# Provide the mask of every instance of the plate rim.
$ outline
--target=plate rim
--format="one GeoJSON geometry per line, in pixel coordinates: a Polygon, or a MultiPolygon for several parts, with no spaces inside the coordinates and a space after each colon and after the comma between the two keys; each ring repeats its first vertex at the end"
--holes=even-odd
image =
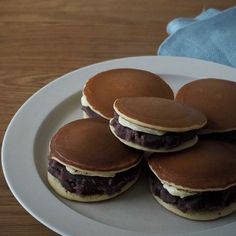
{"type": "MultiPolygon", "coordinates": [[[[69,236],[68,229],[56,226],[54,221],[45,221],[42,215],[43,212],[35,212],[36,209],[31,206],[20,196],[12,182],[12,175],[10,178],[9,167],[9,163],[7,159],[8,145],[9,138],[11,137],[14,127],[18,123],[17,119],[22,112],[31,105],[31,101],[40,96],[47,90],[64,83],[68,78],[70,79],[78,73],[91,70],[92,74],[96,74],[99,70],[113,68],[118,68],[122,65],[128,65],[127,68],[135,68],[146,67],[149,71],[148,66],[143,65],[143,61],[163,64],[175,63],[175,69],[165,74],[195,77],[200,78],[208,76],[209,77],[230,78],[228,79],[236,78],[236,69],[231,67],[197,59],[179,57],[161,56],[139,56],[137,57],[129,57],[110,60],[97,63],[80,68],[59,77],[44,86],[31,96],[25,101],[12,118],[5,132],[2,143],[1,154],[1,162],[4,176],[7,184],[14,196],[24,209],[40,222],[57,233],[69,236]],[[187,63],[191,63],[198,72],[194,71],[189,71],[189,67],[182,67],[187,63]],[[179,71],[181,67],[182,71],[179,71]]],[[[91,232],[85,232],[92,236],[92,233],[91,224],[97,229],[92,231],[97,234],[99,229],[100,234],[121,235],[148,235],[160,235],[157,233],[153,234],[148,233],[146,234],[142,232],[140,233],[133,231],[125,230],[101,223],[79,214],[81,219],[80,218],[82,224],[89,224],[85,227],[85,230],[90,230],[91,232]]],[[[236,222],[216,228],[218,233],[222,228],[226,228],[221,233],[232,232],[229,226],[232,225],[236,228],[236,222]]],[[[71,216],[78,217],[78,213],[75,213],[71,208],[70,211],[71,216]]],[[[42,182],[40,185],[45,193],[47,188],[42,182]]],[[[213,232],[214,229],[204,230],[208,235],[213,232]]],[[[192,232],[191,235],[200,235],[204,232],[192,232]]],[[[55,196],[51,196],[50,201],[58,200],[55,196]]],[[[61,205],[65,205],[61,203],[56,205],[63,208],[61,205]]],[[[31,171],[35,171],[37,169],[33,167],[31,171]]],[[[87,81],[85,79],[79,81],[87,81]]],[[[158,73],[162,74],[160,70],[158,73]]],[[[162,69],[166,71],[166,68],[162,69]]],[[[65,97],[67,94],[63,94],[65,97]]],[[[34,162],[34,157],[32,161],[34,162]]]]}

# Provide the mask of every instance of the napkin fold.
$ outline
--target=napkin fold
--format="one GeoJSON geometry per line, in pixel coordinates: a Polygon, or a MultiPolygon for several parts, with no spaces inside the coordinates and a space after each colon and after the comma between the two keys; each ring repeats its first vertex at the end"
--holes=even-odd
{"type": "Polygon", "coordinates": [[[202,12],[202,13],[194,18],[177,18],[171,21],[167,26],[167,31],[169,36],[160,46],[158,50],[158,55],[178,56],[195,58],[212,61],[234,67],[236,67],[236,6],[222,11],[212,8],[202,12]]]}

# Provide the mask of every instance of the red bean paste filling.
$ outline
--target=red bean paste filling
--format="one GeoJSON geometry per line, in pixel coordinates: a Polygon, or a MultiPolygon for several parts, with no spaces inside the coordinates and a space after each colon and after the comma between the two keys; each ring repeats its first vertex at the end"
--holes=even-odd
{"type": "Polygon", "coordinates": [[[49,173],[58,179],[61,184],[67,191],[80,195],[89,195],[100,194],[100,195],[104,194],[111,195],[117,193],[129,182],[136,178],[140,171],[140,167],[139,165],[132,168],[123,172],[118,173],[113,177],[104,177],[92,176],[78,175],[74,175],[67,171],[65,166],[55,160],[51,159],[49,160],[48,169],[49,173]]]}
{"type": "Polygon", "coordinates": [[[90,107],[84,106],[82,106],[81,110],[82,108],[82,112],[83,111],[87,114],[89,118],[103,118],[103,117],[93,111],[90,107]]]}
{"type": "Polygon", "coordinates": [[[160,148],[171,149],[176,147],[187,141],[192,139],[196,136],[197,130],[190,131],[178,133],[172,132],[166,132],[164,135],[160,136],[133,130],[127,127],[122,126],[118,121],[119,117],[118,113],[114,113],[114,118],[111,122],[111,126],[114,128],[114,132],[115,132],[117,136],[129,142],[131,142],[142,146],[145,147],[157,149],[160,148]]]}
{"type": "Polygon", "coordinates": [[[163,185],[157,177],[152,173],[150,173],[150,179],[151,189],[152,193],[160,198],[165,202],[169,204],[175,205],[178,209],[185,213],[191,211],[197,212],[220,210],[226,207],[235,202],[236,202],[236,186],[231,187],[227,189],[220,191],[212,191],[204,192],[194,195],[181,198],[180,197],[171,195],[163,186],[163,185]]]}
{"type": "MultiPolygon", "coordinates": [[[[207,139],[218,140],[227,142],[235,144],[236,142],[236,130],[234,130],[232,131],[220,132],[207,134],[203,134],[198,137],[202,139],[207,139]]],[[[82,110],[91,118],[102,118],[101,116],[93,111],[88,107],[82,106],[82,110]]]]}

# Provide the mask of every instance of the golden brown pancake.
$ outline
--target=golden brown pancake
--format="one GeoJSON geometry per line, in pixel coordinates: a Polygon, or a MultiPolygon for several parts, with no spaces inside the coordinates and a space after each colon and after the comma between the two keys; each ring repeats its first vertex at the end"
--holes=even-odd
{"type": "Polygon", "coordinates": [[[130,188],[137,180],[140,173],[141,152],[132,149],[119,142],[112,134],[109,128],[107,121],[102,119],[93,119],[89,119],[77,120],[67,124],[58,130],[52,138],[50,144],[50,154],[48,168],[48,180],[53,189],[59,194],[67,199],[79,201],[99,201],[115,197],[130,188]]]}
{"type": "Polygon", "coordinates": [[[168,154],[157,154],[152,156],[149,160],[150,167],[161,180],[168,183],[172,183],[180,188],[192,190],[199,190],[201,191],[213,189],[224,189],[236,184],[236,146],[224,142],[207,140],[201,140],[192,148],[179,152],[168,154]]]}
{"type": "Polygon", "coordinates": [[[200,128],[206,124],[206,117],[200,112],[196,110],[177,102],[167,99],[152,97],[137,97],[135,98],[125,98],[117,99],[114,104],[114,109],[116,113],[132,123],[146,127],[152,128],[165,131],[186,131],[200,128]]]}
{"type": "Polygon", "coordinates": [[[196,80],[184,85],[177,93],[175,100],[182,103],[187,104],[199,110],[207,116],[208,122],[204,128],[206,133],[213,132],[211,131],[219,132],[232,130],[236,130],[236,83],[231,81],[210,78],[208,79],[202,79],[196,80]]]}
{"type": "Polygon", "coordinates": [[[99,119],[83,119],[81,120],[77,120],[63,126],[53,137],[50,143],[50,156],[57,159],[64,164],[73,166],[75,168],[93,171],[102,171],[106,172],[111,171],[121,171],[139,163],[140,159],[140,152],[126,147],[113,136],[109,128],[107,121],[99,119]]]}
{"type": "Polygon", "coordinates": [[[166,208],[176,214],[190,219],[199,220],[212,220],[230,214],[236,210],[236,146],[224,142],[208,140],[200,140],[194,147],[180,152],[164,154],[156,153],[149,158],[148,162],[151,172],[151,190],[156,200],[166,208]]]}
{"type": "Polygon", "coordinates": [[[206,117],[200,112],[192,108],[172,100],[154,97],[136,97],[134,98],[121,98],[116,100],[114,104],[115,116],[110,122],[110,128],[114,135],[122,142],[127,145],[141,150],[155,152],[166,152],[179,151],[188,148],[197,142],[197,138],[196,134],[198,130],[206,124],[206,117]]]}
{"type": "Polygon", "coordinates": [[[142,96],[159,97],[171,99],[174,97],[173,92],[167,83],[162,80],[159,76],[153,73],[146,71],[135,69],[121,68],[123,69],[115,69],[107,71],[102,72],[89,79],[85,86],[83,90],[82,106],[89,108],[91,112],[98,114],[102,117],[106,119],[111,119],[113,116],[113,104],[116,99],[122,97],[131,97],[142,96]],[[83,102],[84,100],[87,102],[83,102]]]}

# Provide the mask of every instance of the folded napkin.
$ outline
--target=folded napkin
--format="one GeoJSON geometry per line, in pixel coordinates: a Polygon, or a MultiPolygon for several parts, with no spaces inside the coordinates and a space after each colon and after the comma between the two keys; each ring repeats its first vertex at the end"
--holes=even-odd
{"type": "Polygon", "coordinates": [[[167,29],[169,36],[160,46],[158,50],[158,55],[191,57],[216,62],[234,67],[236,67],[236,7],[233,7],[223,11],[221,11],[214,9],[209,9],[203,12],[195,18],[178,18],[173,20],[168,24],[167,29]]]}

